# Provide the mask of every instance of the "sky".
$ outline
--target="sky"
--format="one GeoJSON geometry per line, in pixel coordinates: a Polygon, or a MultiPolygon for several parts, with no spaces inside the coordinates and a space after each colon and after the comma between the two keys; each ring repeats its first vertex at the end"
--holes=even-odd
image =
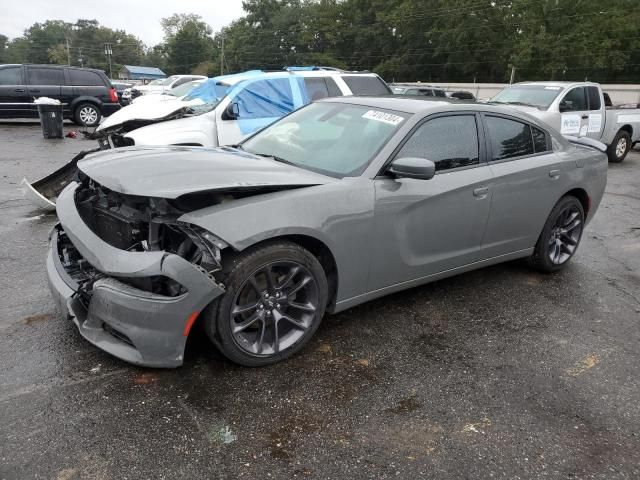
{"type": "Polygon", "coordinates": [[[49,20],[62,20],[73,23],[78,19],[96,19],[101,25],[115,29],[121,29],[140,38],[148,47],[160,43],[163,35],[159,20],[175,13],[194,13],[202,16],[215,32],[243,14],[242,0],[111,0],[104,1],[86,0],[27,0],[23,2],[12,0],[1,0],[0,33],[11,39],[22,35],[23,31],[34,23],[49,20]]]}

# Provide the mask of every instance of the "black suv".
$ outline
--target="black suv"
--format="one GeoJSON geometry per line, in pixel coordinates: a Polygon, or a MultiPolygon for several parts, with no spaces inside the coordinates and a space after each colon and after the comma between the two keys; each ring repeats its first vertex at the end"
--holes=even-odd
{"type": "Polygon", "coordinates": [[[107,116],[120,109],[117,92],[103,71],[92,69],[50,65],[26,65],[13,64],[9,65],[0,65],[0,118],[38,118],[38,111],[34,99],[38,97],[47,97],[60,100],[63,105],[64,117],[73,120],[77,125],[97,126],[102,116],[107,116]]]}

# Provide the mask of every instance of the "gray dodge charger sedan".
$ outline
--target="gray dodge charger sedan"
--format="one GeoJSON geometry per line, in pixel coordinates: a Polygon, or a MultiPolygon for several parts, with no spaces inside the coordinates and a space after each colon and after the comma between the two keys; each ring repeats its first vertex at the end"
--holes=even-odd
{"type": "Polygon", "coordinates": [[[58,196],[57,211],[60,222],[52,231],[47,266],[51,290],[63,313],[77,324],[81,334],[92,344],[128,362],[155,367],[175,367],[182,364],[186,340],[196,320],[224,355],[241,365],[258,366],[279,361],[301,350],[318,328],[325,312],[338,312],[380,296],[470,270],[518,258],[527,258],[533,267],[550,273],[564,267],[577,250],[585,225],[595,213],[606,185],[607,158],[596,141],[564,138],[531,116],[501,107],[404,98],[351,98],[316,102],[293,113],[232,148],[158,147],[116,149],[93,154],[79,163],[79,176],[58,196]]]}

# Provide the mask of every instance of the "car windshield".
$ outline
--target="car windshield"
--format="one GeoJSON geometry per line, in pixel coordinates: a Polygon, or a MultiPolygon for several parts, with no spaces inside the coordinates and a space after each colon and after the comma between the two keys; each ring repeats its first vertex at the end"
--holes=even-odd
{"type": "Polygon", "coordinates": [[[230,85],[214,78],[202,82],[181,98],[181,101],[190,103],[189,108],[191,114],[197,115],[208,112],[214,109],[218,104],[227,94],[230,88],[230,85]]]}
{"type": "Polygon", "coordinates": [[[171,76],[161,81],[160,85],[167,86],[171,85],[178,77],[179,76],[171,76]]]}
{"type": "Polygon", "coordinates": [[[503,90],[493,97],[489,102],[496,103],[530,105],[538,108],[547,109],[559,94],[563,87],[556,86],[534,85],[516,85],[503,90]]]}
{"type": "Polygon", "coordinates": [[[188,94],[190,92],[195,88],[203,83],[203,81],[200,80],[188,82],[177,87],[171,89],[167,94],[177,97],[181,97],[188,94]]]}
{"type": "Polygon", "coordinates": [[[327,175],[339,178],[361,174],[374,156],[384,145],[409,115],[404,113],[377,108],[350,104],[321,102],[311,104],[287,116],[251,137],[241,144],[241,148],[252,154],[271,157],[276,160],[327,175]]]}

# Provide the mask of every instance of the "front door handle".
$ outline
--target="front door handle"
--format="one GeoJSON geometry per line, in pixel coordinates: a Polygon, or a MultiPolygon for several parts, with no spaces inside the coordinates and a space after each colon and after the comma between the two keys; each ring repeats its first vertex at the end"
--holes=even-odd
{"type": "Polygon", "coordinates": [[[482,188],[477,188],[473,190],[473,194],[475,197],[484,198],[488,194],[489,188],[487,187],[480,187],[482,188]]]}
{"type": "Polygon", "coordinates": [[[25,89],[15,89],[14,92],[19,93],[24,93],[25,91],[25,89]]]}
{"type": "Polygon", "coordinates": [[[580,118],[584,119],[588,119],[590,117],[586,114],[585,114],[580,118]]]}
{"type": "Polygon", "coordinates": [[[549,177],[553,178],[551,179],[555,179],[559,178],[560,174],[560,170],[550,170],[549,173],[549,177]]]}

